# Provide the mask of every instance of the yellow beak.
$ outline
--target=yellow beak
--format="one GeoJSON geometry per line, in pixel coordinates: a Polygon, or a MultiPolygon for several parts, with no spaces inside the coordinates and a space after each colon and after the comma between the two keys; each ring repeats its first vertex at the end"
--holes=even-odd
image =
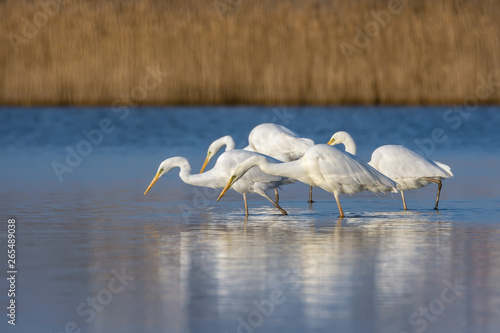
{"type": "Polygon", "coordinates": [[[145,196],[148,192],[157,181],[158,181],[160,173],[158,172],[153,179],[145,192],[144,194],[145,196]]]}
{"type": "Polygon", "coordinates": [[[210,160],[210,155],[212,154],[208,153],[203,165],[200,171],[200,173],[202,173],[206,167],[208,163],[210,160]]]}
{"type": "Polygon", "coordinates": [[[334,137],[333,139],[332,137],[328,142],[327,144],[330,145],[332,145],[335,141],[334,137]]]}
{"type": "Polygon", "coordinates": [[[216,202],[218,202],[227,191],[232,185],[233,183],[233,181],[235,177],[231,177],[222,191],[219,196],[216,202]]]}

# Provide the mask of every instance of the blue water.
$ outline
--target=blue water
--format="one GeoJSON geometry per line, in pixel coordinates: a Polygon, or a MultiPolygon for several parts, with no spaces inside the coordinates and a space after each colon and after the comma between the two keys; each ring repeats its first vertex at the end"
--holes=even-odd
{"type": "MultiPolygon", "coordinates": [[[[7,219],[16,218],[17,312],[15,328],[7,324],[6,309],[0,324],[3,332],[189,332],[497,332],[500,325],[500,136],[500,108],[482,108],[470,113],[464,108],[453,111],[443,108],[250,108],[148,108],[115,110],[104,108],[0,109],[0,248],[5,261],[3,270],[7,276],[7,219]],[[359,158],[368,161],[373,150],[383,144],[403,144],[451,167],[455,177],[444,181],[439,211],[433,211],[436,186],[405,192],[409,210],[404,212],[399,194],[379,195],[368,193],[340,197],[347,217],[338,221],[338,211],[332,195],[317,188],[314,192],[315,204],[307,204],[308,187],[300,183],[281,188],[280,204],[290,215],[283,216],[260,196],[249,195],[250,216],[245,220],[241,196],[231,191],[217,204],[218,191],[183,185],[174,169],[160,180],[146,196],[142,196],[162,160],[174,156],[187,156],[196,172],[201,167],[209,142],[230,133],[240,148],[246,146],[248,133],[256,124],[273,121],[323,144],[337,130],[347,130],[357,142],[359,158]]],[[[0,297],[6,305],[8,285],[5,279],[0,285],[0,297]]]]}

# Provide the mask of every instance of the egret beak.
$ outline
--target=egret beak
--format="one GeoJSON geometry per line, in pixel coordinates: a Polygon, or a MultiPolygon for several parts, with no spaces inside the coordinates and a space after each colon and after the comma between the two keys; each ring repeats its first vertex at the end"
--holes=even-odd
{"type": "Polygon", "coordinates": [[[216,202],[218,202],[227,191],[233,184],[234,182],[235,176],[232,176],[229,180],[224,188],[220,194],[216,202]]]}
{"type": "Polygon", "coordinates": [[[201,173],[203,172],[210,160],[211,153],[209,153],[211,152],[207,153],[207,156],[201,169],[200,172],[201,173]]]}
{"type": "Polygon", "coordinates": [[[145,196],[152,187],[158,180],[160,175],[160,172],[158,172],[153,179],[145,192],[144,194],[145,196]]]}
{"type": "Polygon", "coordinates": [[[334,145],[335,139],[333,138],[331,138],[328,142],[327,144],[330,145],[334,145]]]}

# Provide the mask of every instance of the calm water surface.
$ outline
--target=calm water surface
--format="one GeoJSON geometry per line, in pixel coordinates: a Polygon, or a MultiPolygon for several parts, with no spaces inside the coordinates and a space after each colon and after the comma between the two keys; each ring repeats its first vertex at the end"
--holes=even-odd
{"type": "MultiPolygon", "coordinates": [[[[6,273],[7,218],[17,219],[17,315],[15,328],[7,324],[6,309],[2,315],[2,332],[393,332],[499,332],[500,322],[500,139],[500,108],[481,108],[466,118],[451,118],[446,108],[262,108],[140,109],[126,110],[96,109],[4,109],[0,110],[0,216],[0,244],[6,273]],[[209,142],[231,133],[240,148],[245,146],[250,129],[261,122],[274,122],[288,127],[323,144],[337,130],[348,130],[357,142],[360,159],[369,160],[372,151],[382,144],[403,144],[451,166],[455,177],[444,181],[439,211],[433,211],[436,186],[405,192],[410,211],[403,211],[399,194],[379,195],[368,193],[340,197],[347,217],[340,221],[333,195],[316,188],[314,205],[307,204],[308,187],[303,184],[290,185],[281,189],[280,204],[290,214],[284,217],[263,198],[249,194],[250,217],[245,220],[241,196],[233,191],[215,204],[219,191],[192,187],[181,182],[175,169],[161,179],[145,197],[143,193],[163,159],[179,155],[189,158],[195,172],[201,167],[209,142]],[[68,150],[80,151],[80,157],[68,156],[68,150]]],[[[6,306],[8,285],[5,279],[0,283],[2,303],[6,306]]]]}

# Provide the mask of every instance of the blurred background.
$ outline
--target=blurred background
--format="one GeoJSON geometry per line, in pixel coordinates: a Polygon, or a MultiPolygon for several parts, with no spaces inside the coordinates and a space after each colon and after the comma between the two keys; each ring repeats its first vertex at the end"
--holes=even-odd
{"type": "MultiPolygon", "coordinates": [[[[141,105],[244,104],[322,104],[446,104],[463,103],[476,89],[478,77],[492,75],[493,81],[500,82],[500,22],[500,3],[495,0],[387,0],[251,0],[153,0],[59,1],[53,0],[31,1],[4,0],[0,2],[1,29],[0,50],[0,105],[108,105],[120,102],[122,94],[129,94],[143,80],[148,68],[158,68],[167,75],[161,86],[145,95],[137,89],[134,103],[141,105]]],[[[496,91],[478,102],[485,104],[500,103],[500,94],[496,91]]]]}

